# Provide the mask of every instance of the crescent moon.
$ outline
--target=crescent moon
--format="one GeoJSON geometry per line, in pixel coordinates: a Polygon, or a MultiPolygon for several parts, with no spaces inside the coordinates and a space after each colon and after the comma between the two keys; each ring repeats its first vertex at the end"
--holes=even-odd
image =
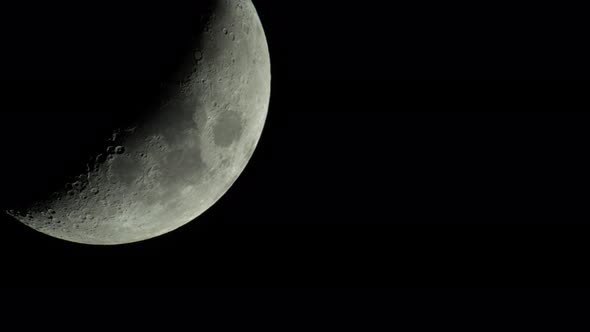
{"type": "Polygon", "coordinates": [[[173,81],[168,81],[161,85],[162,98],[150,115],[128,126],[115,128],[105,137],[106,147],[93,155],[85,165],[85,171],[72,174],[67,183],[47,196],[8,209],[8,213],[31,228],[56,238],[84,244],[107,245],[130,243],[153,238],[172,231],[192,221],[218,201],[237,179],[253,154],[262,133],[269,107],[271,78],[269,50],[263,27],[251,0],[220,0],[215,2],[215,9],[205,16],[204,31],[197,31],[199,41],[186,56],[173,81]]]}

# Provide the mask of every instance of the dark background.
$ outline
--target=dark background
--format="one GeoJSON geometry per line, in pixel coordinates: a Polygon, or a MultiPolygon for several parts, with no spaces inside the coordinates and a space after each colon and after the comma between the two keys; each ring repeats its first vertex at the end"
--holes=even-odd
{"type": "MultiPolygon", "coordinates": [[[[590,247],[587,205],[587,139],[588,79],[585,25],[579,9],[493,3],[479,4],[420,2],[409,5],[388,5],[384,2],[298,1],[255,1],[270,43],[273,76],[271,105],[267,124],[255,156],[231,190],[199,219],[174,232],[149,241],[114,247],[94,247],[59,241],[36,232],[5,216],[1,220],[2,285],[15,286],[226,287],[230,286],[405,287],[584,287],[590,279],[585,267],[590,247]]],[[[2,163],[17,163],[4,154],[2,163]]]]}

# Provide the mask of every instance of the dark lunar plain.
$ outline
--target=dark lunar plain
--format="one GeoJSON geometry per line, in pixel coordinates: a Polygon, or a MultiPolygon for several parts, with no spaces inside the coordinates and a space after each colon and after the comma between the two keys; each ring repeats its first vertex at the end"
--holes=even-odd
{"type": "MultiPolygon", "coordinates": [[[[454,6],[437,2],[394,6],[387,3],[318,1],[255,1],[269,41],[272,70],[271,104],[265,130],[248,167],[227,194],[197,220],[171,233],[148,241],[112,247],[97,247],[64,242],[39,233],[5,215],[0,218],[1,287],[231,287],[235,286],[296,287],[586,287],[590,276],[585,266],[590,252],[588,207],[588,53],[582,45],[587,23],[575,9],[504,6],[454,6]]],[[[141,80],[142,63],[124,57],[142,53],[121,36],[114,47],[103,36],[120,36],[132,12],[122,8],[108,26],[95,30],[95,35],[58,25],[44,13],[60,9],[40,9],[25,22],[16,13],[2,12],[11,19],[0,20],[3,40],[1,63],[2,154],[1,195],[4,202],[23,192],[23,167],[34,178],[45,167],[60,169],[62,152],[78,150],[76,135],[86,133],[83,127],[69,128],[74,119],[64,119],[59,130],[46,127],[48,111],[61,105],[51,98],[58,92],[83,100],[91,95],[90,105],[100,105],[100,94],[62,79],[86,79],[87,87],[99,89],[108,75],[123,74],[141,80]],[[94,49],[95,41],[103,49],[94,57],[112,56],[112,68],[88,67],[70,41],[79,40],[82,48],[94,49]],[[32,140],[42,134],[60,138],[41,155],[30,155],[20,147],[49,142],[32,140]],[[31,121],[32,135],[12,125],[24,119],[31,121]],[[121,66],[118,51],[124,59],[138,67],[121,66]],[[12,111],[25,105],[34,111],[19,113],[12,111]],[[64,39],[51,41],[56,34],[64,39]]],[[[186,10],[148,8],[151,14],[167,17],[153,20],[147,16],[133,26],[174,35],[175,25],[186,23],[186,10]]],[[[107,13],[107,9],[79,16],[80,24],[99,24],[107,13]]],[[[127,90],[120,89],[120,105],[134,103],[127,90]]]]}

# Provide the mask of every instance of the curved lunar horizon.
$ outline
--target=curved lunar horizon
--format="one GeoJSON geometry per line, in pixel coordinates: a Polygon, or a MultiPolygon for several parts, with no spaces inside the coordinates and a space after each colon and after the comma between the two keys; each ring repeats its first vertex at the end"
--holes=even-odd
{"type": "MultiPolygon", "coordinates": [[[[53,168],[64,172],[64,181],[49,190],[12,202],[7,208],[8,213],[26,225],[47,235],[73,242],[98,245],[111,245],[129,243],[150,239],[172,231],[192,221],[213,205],[231,186],[245,168],[259,141],[267,115],[270,97],[270,62],[268,46],[263,28],[254,6],[250,0],[216,0],[210,10],[194,18],[203,20],[202,31],[195,31],[194,45],[186,51],[174,74],[175,79],[160,82],[156,105],[138,100],[135,108],[142,104],[141,116],[130,117],[105,130],[97,131],[85,148],[84,142],[76,143],[77,137],[84,137],[85,127],[72,128],[72,152],[77,145],[84,147],[85,159],[81,160],[82,153],[73,153],[57,161],[65,166],[53,168]]],[[[54,174],[43,173],[37,178],[50,180],[54,174]]],[[[88,115],[84,115],[87,127],[92,125],[88,115]]],[[[81,91],[87,83],[80,81],[81,91]]]]}

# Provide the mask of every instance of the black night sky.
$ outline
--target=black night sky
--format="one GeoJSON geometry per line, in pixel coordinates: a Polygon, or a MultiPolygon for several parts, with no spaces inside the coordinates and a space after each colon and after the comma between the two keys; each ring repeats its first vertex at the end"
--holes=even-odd
{"type": "MultiPolygon", "coordinates": [[[[148,241],[123,246],[97,247],[68,243],[38,233],[4,215],[0,220],[3,286],[157,287],[162,286],[191,287],[275,286],[290,287],[585,287],[590,276],[584,267],[590,249],[587,205],[588,177],[588,81],[587,54],[580,42],[583,22],[574,17],[576,11],[525,7],[453,6],[443,1],[438,4],[388,5],[389,1],[367,2],[305,1],[255,1],[267,34],[272,60],[272,93],[268,121],[258,148],[245,171],[226,195],[197,220],[176,231],[148,241]]],[[[11,112],[3,110],[3,126],[11,122],[11,112]]],[[[3,154],[1,161],[6,164],[18,162],[3,154]]]]}

